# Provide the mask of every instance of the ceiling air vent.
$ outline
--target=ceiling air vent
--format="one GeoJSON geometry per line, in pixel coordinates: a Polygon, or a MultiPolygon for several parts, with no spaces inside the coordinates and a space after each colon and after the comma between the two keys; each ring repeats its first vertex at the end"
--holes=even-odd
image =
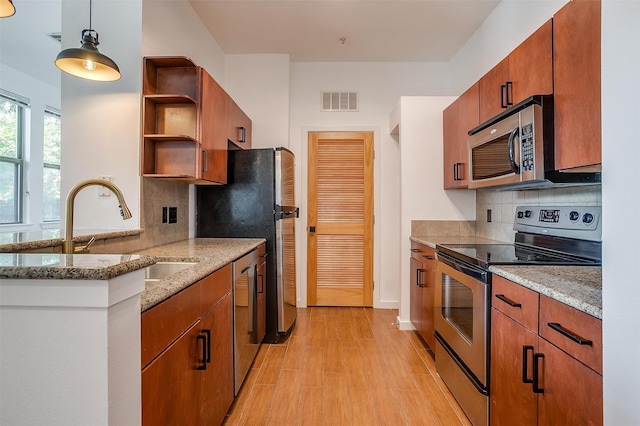
{"type": "Polygon", "coordinates": [[[358,111],[358,92],[322,92],[322,111],[358,111]]]}

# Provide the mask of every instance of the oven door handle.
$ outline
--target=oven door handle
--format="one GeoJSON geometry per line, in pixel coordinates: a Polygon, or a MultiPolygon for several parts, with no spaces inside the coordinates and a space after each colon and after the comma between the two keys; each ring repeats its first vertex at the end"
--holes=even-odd
{"type": "Polygon", "coordinates": [[[453,258],[447,255],[438,252],[436,255],[437,260],[450,267],[464,274],[472,277],[483,282],[484,283],[488,283],[487,271],[469,266],[457,261],[453,258]]]}

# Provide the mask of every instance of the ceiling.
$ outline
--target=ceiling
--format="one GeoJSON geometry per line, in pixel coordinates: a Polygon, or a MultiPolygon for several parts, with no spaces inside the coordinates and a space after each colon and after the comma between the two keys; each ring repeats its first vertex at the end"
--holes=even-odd
{"type": "MultiPolygon", "coordinates": [[[[501,0],[229,0],[188,0],[226,54],[289,54],[291,62],[330,61],[368,61],[399,62],[448,61],[472,35],[501,0]]],[[[17,13],[12,18],[0,19],[0,61],[14,68],[20,69],[54,86],[60,86],[60,73],[52,63],[60,49],[60,44],[46,35],[50,33],[60,32],[61,24],[60,0],[16,0],[17,13]],[[36,52],[30,56],[24,52],[36,52]]]]}
{"type": "Polygon", "coordinates": [[[381,61],[385,62],[448,61],[472,35],[497,5],[500,0],[244,0],[188,0],[226,54],[289,54],[291,62],[330,61],[381,61]]]}

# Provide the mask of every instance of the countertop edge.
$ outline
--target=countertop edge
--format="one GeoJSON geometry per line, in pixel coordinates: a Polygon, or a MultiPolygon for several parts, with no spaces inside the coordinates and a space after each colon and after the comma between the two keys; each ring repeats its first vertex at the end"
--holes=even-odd
{"type": "MultiPolygon", "coordinates": [[[[63,236],[54,238],[37,239],[28,241],[22,241],[0,244],[0,253],[12,253],[29,250],[51,248],[61,246],[64,240],[63,236]]],[[[84,231],[80,230],[73,238],[73,242],[88,242],[93,236],[98,240],[134,236],[144,233],[144,229],[132,229],[130,230],[118,230],[110,231],[108,230],[92,232],[84,231]]]]}

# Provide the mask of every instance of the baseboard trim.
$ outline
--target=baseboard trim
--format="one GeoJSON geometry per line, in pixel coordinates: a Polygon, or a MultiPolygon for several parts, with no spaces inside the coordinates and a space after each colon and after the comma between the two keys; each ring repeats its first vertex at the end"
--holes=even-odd
{"type": "Polygon", "coordinates": [[[399,330],[415,330],[415,328],[411,322],[412,321],[402,321],[399,316],[398,316],[396,320],[399,330]]]}

